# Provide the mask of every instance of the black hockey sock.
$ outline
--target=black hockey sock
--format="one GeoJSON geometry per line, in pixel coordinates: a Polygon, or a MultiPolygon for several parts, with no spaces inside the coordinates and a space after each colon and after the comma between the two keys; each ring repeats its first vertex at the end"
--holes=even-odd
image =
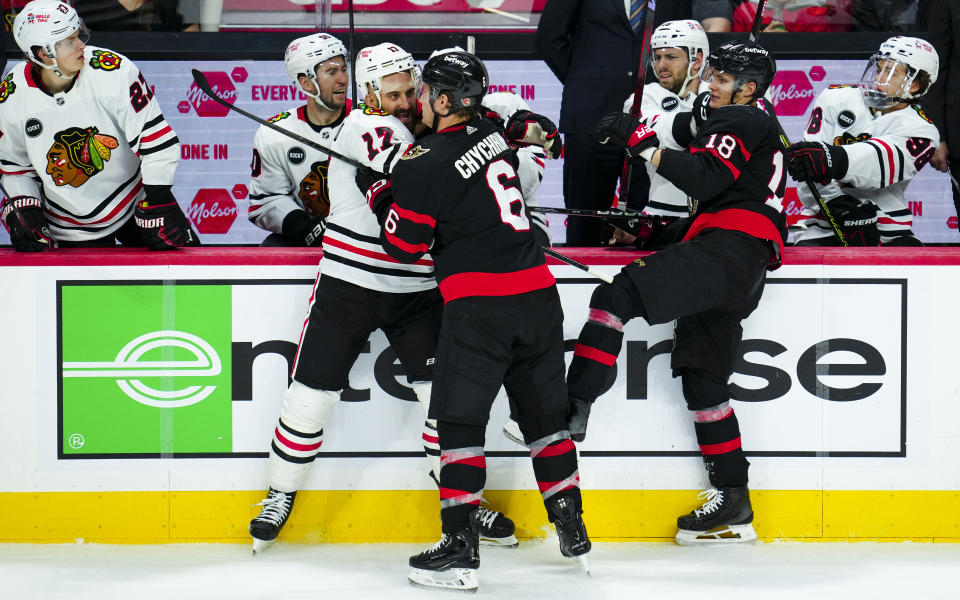
{"type": "Polygon", "coordinates": [[[572,498],[577,506],[581,506],[580,483],[577,458],[574,444],[566,429],[536,440],[528,445],[535,475],[546,508],[550,516],[548,502],[557,495],[566,495],[572,498]]]}
{"type": "Polygon", "coordinates": [[[738,422],[733,410],[726,402],[721,405],[704,410],[693,411],[696,435],[709,477],[712,486],[717,488],[726,487],[738,487],[747,485],[749,464],[742,449],[740,432],[738,422]]]}
{"type": "Polygon", "coordinates": [[[485,427],[477,425],[467,425],[438,421],[438,433],[441,456],[440,489],[442,532],[452,534],[469,526],[469,515],[482,503],[482,492],[485,482],[485,458],[483,450],[485,427]]]}
{"type": "Polygon", "coordinates": [[[282,418],[278,421],[271,447],[275,454],[283,460],[290,463],[303,464],[313,462],[323,442],[323,430],[315,433],[300,432],[287,425],[282,418]]]}

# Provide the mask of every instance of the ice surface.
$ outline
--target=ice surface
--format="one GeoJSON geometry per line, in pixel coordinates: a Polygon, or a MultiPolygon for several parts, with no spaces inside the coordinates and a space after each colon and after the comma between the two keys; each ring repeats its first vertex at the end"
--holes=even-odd
{"type": "MultiPolygon", "coordinates": [[[[480,597],[571,600],[611,598],[661,600],[684,599],[777,600],[886,599],[908,600],[959,599],[960,544],[906,543],[761,543],[751,546],[719,548],[683,548],[663,543],[597,543],[590,555],[591,578],[583,574],[573,561],[561,557],[555,539],[522,541],[519,549],[481,548],[480,597]]],[[[373,599],[421,599],[466,598],[464,593],[415,589],[406,584],[407,557],[428,547],[423,544],[347,544],[303,545],[278,542],[262,555],[253,558],[247,545],[189,544],[146,546],[0,544],[0,598],[7,600],[220,600],[301,600],[326,598],[373,599]]]]}

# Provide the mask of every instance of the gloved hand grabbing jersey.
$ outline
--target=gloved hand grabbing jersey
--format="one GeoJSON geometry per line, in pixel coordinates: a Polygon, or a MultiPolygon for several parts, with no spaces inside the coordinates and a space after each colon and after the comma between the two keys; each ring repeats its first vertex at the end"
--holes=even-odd
{"type": "Polygon", "coordinates": [[[714,110],[710,107],[711,93],[708,91],[700,94],[694,100],[692,108],[693,119],[696,125],[698,131],[703,128],[705,123],[714,110]]]}
{"type": "Polygon", "coordinates": [[[789,173],[795,180],[803,182],[816,182],[827,185],[830,181],[843,178],[847,173],[849,162],[846,152],[842,146],[832,146],[822,142],[801,142],[791,145],[787,150],[787,169],[789,173]]]}
{"type": "Polygon", "coordinates": [[[635,164],[641,159],[650,160],[653,154],[659,146],[659,140],[655,132],[628,113],[614,112],[603,117],[597,124],[595,135],[596,141],[601,144],[611,143],[624,149],[629,160],[635,164]]]}
{"type": "Polygon", "coordinates": [[[386,175],[365,166],[358,166],[355,177],[355,182],[359,190],[365,197],[368,205],[382,226],[386,218],[389,209],[393,202],[393,195],[389,180],[386,175]]]}
{"type": "Polygon", "coordinates": [[[296,209],[287,214],[282,221],[281,231],[283,236],[307,247],[315,247],[321,245],[326,228],[325,219],[319,216],[311,216],[304,210],[296,209]]]}
{"type": "Polygon", "coordinates": [[[559,158],[562,150],[562,142],[555,124],[545,116],[526,110],[518,110],[510,118],[504,127],[507,139],[510,144],[519,147],[525,147],[531,145],[535,145],[543,147],[548,158],[554,159],[559,158]]]}
{"type": "Polygon", "coordinates": [[[188,220],[180,208],[167,185],[145,185],[146,199],[137,203],[134,209],[135,224],[140,228],[141,236],[147,247],[153,250],[168,250],[186,246],[199,246],[200,242],[196,234],[192,229],[188,220]]]}
{"type": "Polygon", "coordinates": [[[52,241],[47,221],[44,215],[41,201],[37,198],[21,196],[11,199],[7,199],[3,202],[0,217],[8,229],[13,247],[19,252],[36,252],[44,250],[52,245],[52,241]]]}

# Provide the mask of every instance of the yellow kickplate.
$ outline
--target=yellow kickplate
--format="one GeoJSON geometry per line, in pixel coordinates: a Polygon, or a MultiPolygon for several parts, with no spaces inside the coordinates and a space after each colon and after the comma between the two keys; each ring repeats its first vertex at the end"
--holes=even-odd
{"type": "MultiPolygon", "coordinates": [[[[0,542],[85,542],[137,544],[195,542],[248,542],[247,526],[260,508],[252,506],[264,498],[263,490],[224,492],[72,492],[0,493],[0,510],[19,517],[2,529],[0,542]]],[[[886,541],[918,540],[956,542],[960,537],[960,491],[806,491],[756,490],[751,492],[757,534],[762,538],[813,541],[859,540],[886,541]]],[[[435,540],[439,533],[439,501],[436,491],[333,491],[298,492],[294,511],[279,539],[294,542],[422,542],[435,540]]],[[[584,517],[591,538],[596,541],[673,541],[677,517],[699,506],[695,491],[678,490],[584,490],[584,517]]],[[[518,538],[542,537],[551,531],[539,493],[533,491],[486,491],[485,498],[516,522],[518,538]]]]}

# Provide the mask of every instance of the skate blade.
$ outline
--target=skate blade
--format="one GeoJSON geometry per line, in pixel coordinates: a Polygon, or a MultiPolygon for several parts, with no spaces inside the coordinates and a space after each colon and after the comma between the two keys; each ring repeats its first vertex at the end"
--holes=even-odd
{"type": "Polygon", "coordinates": [[[519,544],[518,539],[513,535],[501,538],[489,537],[480,536],[479,540],[479,544],[488,547],[517,548],[519,544]]]}
{"type": "Polygon", "coordinates": [[[507,421],[502,430],[503,435],[508,439],[517,444],[525,448],[528,448],[523,438],[523,435],[517,423],[511,419],[507,421]]]}
{"type": "Polygon", "coordinates": [[[591,576],[588,559],[586,554],[578,556],[572,558],[577,561],[578,565],[587,577],[591,576]]]}
{"type": "Polygon", "coordinates": [[[727,545],[752,543],[759,539],[751,523],[743,525],[731,525],[719,527],[706,531],[678,530],[675,538],[676,544],[684,546],[715,545],[727,545]]]}
{"type": "Polygon", "coordinates": [[[263,552],[275,542],[275,540],[261,540],[253,537],[253,543],[252,552],[255,557],[263,552]]]}
{"type": "Polygon", "coordinates": [[[438,589],[471,593],[477,592],[478,586],[475,569],[455,568],[442,571],[435,571],[413,568],[409,573],[408,580],[412,586],[429,589],[438,589]]]}

